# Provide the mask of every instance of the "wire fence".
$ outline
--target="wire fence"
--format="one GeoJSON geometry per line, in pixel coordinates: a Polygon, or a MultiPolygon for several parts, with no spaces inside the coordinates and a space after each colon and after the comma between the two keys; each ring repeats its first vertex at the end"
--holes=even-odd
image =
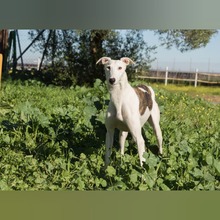
{"type": "Polygon", "coordinates": [[[17,52],[17,68],[20,69],[21,69],[22,64],[25,69],[27,69],[38,68],[40,60],[42,56],[42,54],[34,48],[33,44],[31,44],[33,40],[31,38],[30,40],[30,35],[27,33],[31,30],[18,30],[17,33],[18,33],[17,38],[16,50],[17,52]],[[22,53],[22,57],[21,55],[22,53]]]}

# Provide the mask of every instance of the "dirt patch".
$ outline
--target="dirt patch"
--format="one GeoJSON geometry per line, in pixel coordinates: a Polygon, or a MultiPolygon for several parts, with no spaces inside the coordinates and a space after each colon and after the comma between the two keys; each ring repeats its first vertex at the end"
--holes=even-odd
{"type": "Polygon", "coordinates": [[[202,95],[202,99],[203,98],[208,101],[215,104],[220,104],[220,96],[216,95],[202,95]]]}

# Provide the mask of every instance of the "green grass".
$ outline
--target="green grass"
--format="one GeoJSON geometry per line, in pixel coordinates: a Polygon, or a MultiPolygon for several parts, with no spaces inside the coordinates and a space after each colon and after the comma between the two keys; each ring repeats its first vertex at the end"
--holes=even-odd
{"type": "MultiPolygon", "coordinates": [[[[105,135],[104,117],[109,99],[105,84],[97,80],[93,88],[79,87],[64,89],[58,87],[46,86],[36,81],[26,81],[26,83],[5,81],[1,90],[0,117],[0,190],[7,190],[213,190],[220,189],[220,151],[220,131],[219,127],[220,121],[220,106],[209,103],[198,97],[189,96],[187,91],[194,91],[194,88],[170,85],[166,87],[154,84],[152,86],[155,90],[157,100],[161,110],[161,127],[163,135],[163,146],[164,152],[163,157],[159,157],[154,153],[157,149],[155,136],[151,128],[146,124],[143,129],[146,136],[146,144],[149,150],[145,154],[146,162],[142,169],[139,165],[136,145],[130,138],[126,143],[126,151],[123,157],[119,154],[118,138],[116,137],[113,149],[111,165],[104,171],[105,135]]],[[[203,92],[208,88],[197,87],[195,90],[203,92]]],[[[218,94],[218,88],[214,88],[214,92],[218,94]]]]}

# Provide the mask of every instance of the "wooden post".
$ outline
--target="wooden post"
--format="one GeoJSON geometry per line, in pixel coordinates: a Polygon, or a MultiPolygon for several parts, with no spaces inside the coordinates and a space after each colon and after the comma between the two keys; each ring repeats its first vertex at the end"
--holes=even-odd
{"type": "Polygon", "coordinates": [[[3,60],[3,56],[4,55],[0,54],[0,90],[1,88],[2,74],[3,60]]]}
{"type": "Polygon", "coordinates": [[[197,87],[198,74],[198,69],[196,69],[195,78],[195,82],[194,86],[197,87]]]}
{"type": "Polygon", "coordinates": [[[168,67],[166,67],[165,80],[165,85],[167,85],[168,77],[168,67]]]}
{"type": "Polygon", "coordinates": [[[2,64],[0,64],[1,69],[2,67],[1,71],[4,72],[6,69],[7,64],[8,50],[8,35],[9,31],[6,29],[2,29],[4,30],[0,30],[0,54],[2,54],[2,64]]]}
{"type": "Polygon", "coordinates": [[[17,54],[16,39],[16,34],[15,30],[10,32],[12,37],[12,43],[13,51],[12,55],[13,63],[13,73],[17,72],[16,71],[17,63],[17,58],[16,60],[17,54]]]}
{"type": "Polygon", "coordinates": [[[41,60],[42,59],[38,58],[37,63],[37,71],[41,70],[40,69],[40,66],[41,60]]]}

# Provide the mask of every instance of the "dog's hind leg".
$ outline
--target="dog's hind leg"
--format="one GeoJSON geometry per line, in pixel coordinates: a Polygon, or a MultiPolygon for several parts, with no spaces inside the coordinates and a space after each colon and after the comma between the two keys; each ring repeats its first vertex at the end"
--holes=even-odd
{"type": "Polygon", "coordinates": [[[149,117],[148,121],[152,127],[156,136],[158,144],[159,152],[159,154],[162,154],[163,153],[162,146],[162,139],[163,141],[161,129],[159,124],[160,120],[160,114],[158,106],[155,102],[154,105],[155,109],[151,112],[151,116],[149,117]]]}

